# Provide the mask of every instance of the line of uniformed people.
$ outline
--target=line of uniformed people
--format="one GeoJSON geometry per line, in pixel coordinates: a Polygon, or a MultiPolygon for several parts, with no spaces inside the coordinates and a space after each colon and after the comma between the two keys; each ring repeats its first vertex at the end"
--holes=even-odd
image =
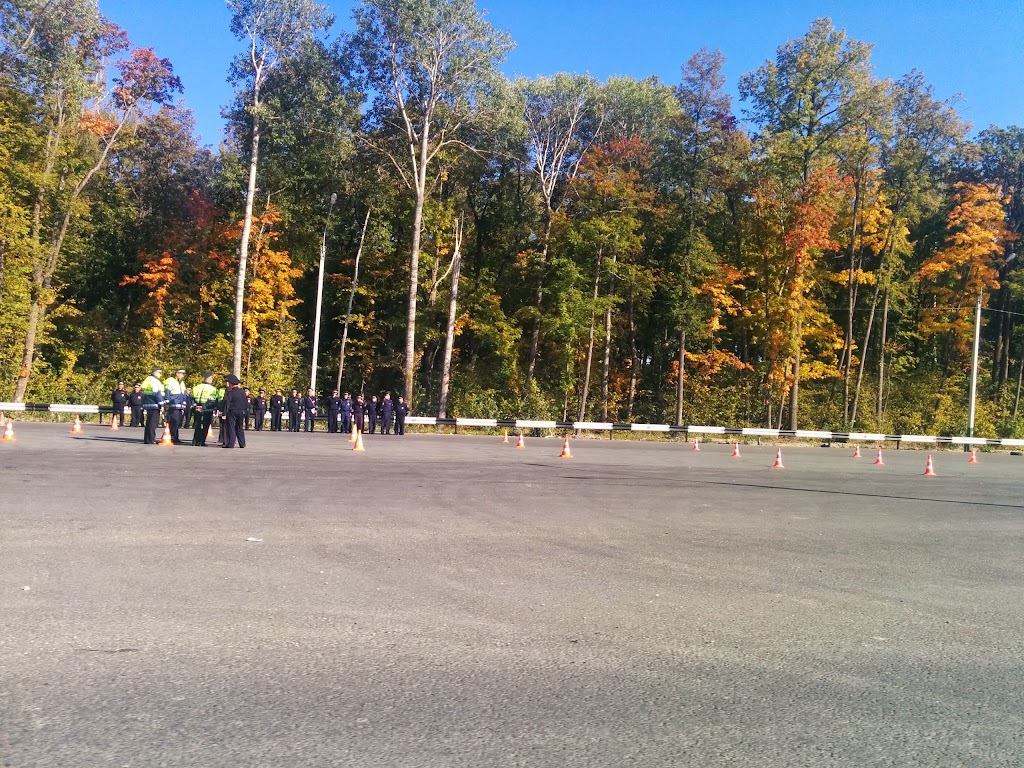
{"type": "MultiPolygon", "coordinates": [[[[180,430],[194,425],[193,445],[204,447],[213,419],[219,416],[221,429],[220,445],[245,447],[244,431],[250,428],[250,417],[255,421],[255,430],[262,431],[268,409],[271,415],[271,431],[282,431],[283,413],[288,412],[288,430],[312,432],[321,409],[314,391],[310,388],[302,398],[294,388],[287,399],[279,389],[268,399],[263,389],[254,398],[232,373],[224,377],[225,386],[218,388],[213,385],[213,372],[204,372],[202,381],[193,388],[184,385],[185,369],[177,369],[173,376],[161,381],[162,369],[154,368],[146,379],[135,385],[132,393],[126,393],[122,381],[114,391],[112,401],[123,422],[123,410],[126,404],[132,405],[132,425],[136,426],[136,400],[140,410],[145,412],[144,444],[157,444],[156,431],[163,415],[174,444],[181,444],[180,430]]],[[[328,432],[350,433],[354,426],[363,432],[374,434],[379,424],[381,434],[404,435],[409,406],[400,395],[395,403],[388,392],[379,399],[374,395],[367,402],[360,393],[354,401],[348,391],[340,398],[336,389],[325,401],[328,432]]]]}

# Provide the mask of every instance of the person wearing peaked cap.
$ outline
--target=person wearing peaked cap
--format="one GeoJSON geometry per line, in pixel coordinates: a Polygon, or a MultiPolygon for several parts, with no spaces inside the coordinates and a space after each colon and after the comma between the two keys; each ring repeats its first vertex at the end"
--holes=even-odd
{"type": "Polygon", "coordinates": [[[282,416],[285,406],[285,399],[281,389],[277,389],[274,394],[269,398],[269,406],[271,414],[271,431],[276,431],[280,432],[282,429],[282,416]]]}
{"type": "Polygon", "coordinates": [[[236,439],[240,448],[246,448],[244,424],[249,408],[248,401],[243,390],[239,385],[241,381],[233,374],[228,374],[225,378],[227,389],[225,394],[223,408],[225,420],[226,439],[223,448],[234,448],[236,439]]]}
{"type": "Polygon", "coordinates": [[[144,444],[157,444],[156,433],[162,407],[166,401],[163,381],[159,380],[163,370],[157,367],[152,369],[151,375],[144,380],[141,386],[143,397],[143,407],[146,413],[144,440],[144,444]]]}
{"type": "Polygon", "coordinates": [[[206,446],[206,439],[210,429],[215,412],[218,407],[218,390],[211,384],[214,376],[213,372],[204,372],[202,382],[196,385],[193,390],[195,417],[195,431],[193,437],[193,445],[201,447],[206,446]]]}
{"type": "Polygon", "coordinates": [[[135,381],[132,391],[128,395],[128,400],[131,410],[131,418],[130,427],[136,427],[140,428],[144,426],[143,421],[143,395],[141,389],[141,381],[135,381]]]}
{"type": "Polygon", "coordinates": [[[177,445],[181,444],[179,432],[183,419],[186,398],[184,379],[186,370],[179,368],[172,377],[167,378],[164,384],[164,389],[167,400],[167,405],[165,411],[166,422],[170,431],[173,444],[177,445]]]}

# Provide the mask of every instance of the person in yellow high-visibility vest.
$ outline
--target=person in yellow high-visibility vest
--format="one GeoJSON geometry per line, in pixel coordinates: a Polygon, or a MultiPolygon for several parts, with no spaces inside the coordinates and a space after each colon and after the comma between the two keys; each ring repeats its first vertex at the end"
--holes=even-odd
{"type": "Polygon", "coordinates": [[[144,439],[144,444],[157,444],[156,431],[160,418],[160,411],[165,401],[164,387],[160,377],[163,369],[154,368],[149,376],[142,382],[141,389],[143,396],[143,407],[146,413],[144,439]]]}
{"type": "Polygon", "coordinates": [[[168,400],[165,410],[165,416],[171,435],[172,442],[176,445],[180,444],[179,432],[183,419],[186,393],[184,381],[185,369],[178,369],[173,377],[169,377],[164,383],[165,394],[168,400]]]}
{"type": "Polygon", "coordinates": [[[195,401],[195,430],[192,443],[195,446],[205,446],[207,437],[215,412],[219,406],[218,390],[212,383],[214,374],[210,372],[204,372],[202,382],[193,388],[193,397],[195,401]]]}

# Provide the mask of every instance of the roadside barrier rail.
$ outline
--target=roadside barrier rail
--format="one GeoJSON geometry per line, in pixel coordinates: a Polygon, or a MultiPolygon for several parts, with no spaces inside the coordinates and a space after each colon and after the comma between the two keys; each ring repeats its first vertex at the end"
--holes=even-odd
{"type": "MultiPolygon", "coordinates": [[[[643,423],[628,424],[603,422],[536,420],[525,419],[448,418],[407,416],[405,425],[452,427],[508,429],[514,431],[539,429],[610,432],[664,433],[689,435],[710,435],[810,439],[834,442],[889,442],[915,444],[957,445],[970,446],[978,445],[1014,448],[1024,447],[1024,439],[892,434],[856,432],[835,432],[816,430],[790,430],[753,427],[729,427],[713,425],[678,425],[643,423]]],[[[27,412],[46,412],[58,414],[114,414],[114,407],[85,404],[45,404],[0,402],[0,410],[6,413],[27,412]]],[[[326,415],[317,415],[315,421],[326,421],[326,415]]],[[[281,417],[286,423],[289,417],[286,411],[281,417]]],[[[265,416],[265,421],[271,418],[269,411],[265,416]]],[[[125,408],[126,416],[131,409],[125,408]]]]}

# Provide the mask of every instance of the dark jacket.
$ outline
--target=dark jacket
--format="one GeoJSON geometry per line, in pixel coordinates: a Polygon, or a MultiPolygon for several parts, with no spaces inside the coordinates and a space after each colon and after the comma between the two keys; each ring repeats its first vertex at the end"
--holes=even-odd
{"type": "Polygon", "coordinates": [[[400,419],[404,419],[409,413],[409,406],[406,402],[396,403],[396,414],[400,419]]]}
{"type": "Polygon", "coordinates": [[[289,413],[297,413],[301,410],[302,404],[302,399],[297,396],[293,397],[289,396],[286,401],[289,413]]]}
{"type": "Polygon", "coordinates": [[[327,400],[327,409],[329,414],[336,414],[340,413],[341,409],[341,397],[329,397],[327,400]]]}
{"type": "Polygon", "coordinates": [[[112,403],[115,408],[122,408],[128,403],[128,391],[121,389],[115,389],[112,393],[112,403]]]}
{"type": "Polygon", "coordinates": [[[284,397],[280,395],[274,394],[269,400],[270,409],[272,413],[281,413],[284,409],[284,397]]]}
{"type": "Polygon", "coordinates": [[[389,399],[383,399],[379,405],[381,418],[386,421],[390,420],[392,418],[394,410],[394,402],[389,399]]]}
{"type": "Polygon", "coordinates": [[[222,408],[223,412],[227,415],[239,413],[245,415],[248,411],[248,401],[243,389],[233,388],[226,392],[222,408]]]}
{"type": "Polygon", "coordinates": [[[133,407],[141,407],[143,403],[143,395],[140,390],[140,392],[135,392],[134,390],[128,394],[128,403],[133,407]]]}
{"type": "Polygon", "coordinates": [[[255,397],[252,402],[254,414],[265,414],[267,410],[267,397],[255,397]]]}
{"type": "Polygon", "coordinates": [[[353,403],[351,398],[342,398],[340,406],[340,409],[343,414],[351,414],[353,407],[353,403]]]}
{"type": "Polygon", "coordinates": [[[308,415],[312,415],[312,412],[317,411],[317,400],[315,396],[304,396],[302,399],[302,408],[308,415]]]}

